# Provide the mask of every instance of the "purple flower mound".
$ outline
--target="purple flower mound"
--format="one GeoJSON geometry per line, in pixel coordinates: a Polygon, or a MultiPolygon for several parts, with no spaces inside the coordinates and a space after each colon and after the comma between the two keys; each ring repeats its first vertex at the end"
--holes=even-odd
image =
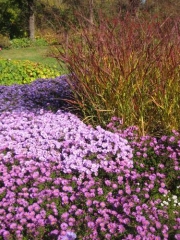
{"type": "Polygon", "coordinates": [[[58,109],[58,103],[53,105],[59,91],[57,86],[51,88],[48,84],[55,86],[53,82],[38,80],[27,86],[0,87],[1,96],[0,101],[0,239],[7,240],[14,239],[21,240],[25,239],[36,240],[72,240],[76,239],[89,240],[106,240],[133,239],[137,240],[174,239],[179,239],[180,220],[179,211],[180,213],[179,192],[180,188],[179,167],[180,146],[179,133],[175,132],[172,137],[163,136],[160,140],[150,137],[138,139],[134,132],[134,126],[123,131],[117,129],[112,121],[107,127],[112,128],[110,132],[98,126],[94,128],[86,125],[75,115],[58,109]],[[45,100],[52,95],[51,106],[57,106],[57,111],[50,111],[46,106],[49,100],[45,100]],[[52,93],[55,89],[57,93],[52,93]]]}
{"type": "Polygon", "coordinates": [[[21,166],[24,167],[30,165],[32,161],[37,163],[53,161],[61,165],[61,170],[65,173],[70,173],[77,171],[81,173],[86,172],[87,174],[94,173],[97,175],[99,167],[108,168],[110,165],[112,156],[116,162],[116,167],[120,166],[119,171],[133,167],[132,154],[132,150],[128,144],[127,140],[123,139],[117,134],[106,131],[99,126],[95,129],[87,126],[74,115],[70,113],[64,113],[60,110],[55,113],[40,110],[38,114],[27,112],[5,112],[0,115],[0,129],[1,133],[0,138],[0,150],[7,155],[2,157],[8,161],[12,161],[12,153],[15,158],[26,159],[26,161],[21,159],[21,166]]]}
{"type": "Polygon", "coordinates": [[[69,104],[63,99],[71,99],[73,96],[68,83],[67,82],[67,75],[63,75],[54,79],[39,79],[35,81],[30,84],[20,85],[4,86],[0,86],[0,112],[5,111],[14,111],[12,110],[21,111],[28,111],[34,112],[40,109],[57,111],[59,109],[65,109],[70,108],[70,104],[69,104]]]}

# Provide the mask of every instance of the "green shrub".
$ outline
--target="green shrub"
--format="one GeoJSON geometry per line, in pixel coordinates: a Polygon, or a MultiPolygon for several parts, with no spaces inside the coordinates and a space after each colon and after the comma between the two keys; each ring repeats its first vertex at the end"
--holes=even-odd
{"type": "Polygon", "coordinates": [[[48,44],[46,40],[42,38],[38,38],[33,41],[31,39],[27,38],[21,38],[19,39],[13,39],[9,42],[11,43],[9,47],[12,48],[23,48],[30,47],[43,46],[47,46],[48,44]]]}
{"type": "Polygon", "coordinates": [[[0,85],[24,84],[30,83],[36,79],[41,78],[53,78],[58,76],[61,75],[61,74],[56,67],[51,67],[37,63],[36,63],[29,61],[24,61],[10,60],[0,59],[0,85]]]}
{"type": "Polygon", "coordinates": [[[10,42],[8,37],[1,34],[0,35],[0,47],[4,48],[8,48],[10,46],[10,42]]]}

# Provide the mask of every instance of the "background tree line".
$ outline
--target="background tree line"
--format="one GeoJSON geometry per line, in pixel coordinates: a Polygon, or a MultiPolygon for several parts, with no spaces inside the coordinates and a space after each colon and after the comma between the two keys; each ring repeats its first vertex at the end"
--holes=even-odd
{"type": "Polygon", "coordinates": [[[91,24],[98,19],[98,15],[100,12],[108,16],[111,16],[119,14],[121,16],[128,11],[134,14],[142,10],[146,11],[149,13],[156,13],[164,17],[168,16],[177,15],[180,13],[180,1],[178,0],[106,0],[0,0],[0,34],[8,36],[11,39],[15,38],[28,37],[34,40],[35,34],[35,29],[39,32],[43,31],[43,33],[50,30],[55,32],[60,31],[58,32],[68,31],[69,27],[69,23],[77,23],[77,13],[85,20],[91,24]]]}

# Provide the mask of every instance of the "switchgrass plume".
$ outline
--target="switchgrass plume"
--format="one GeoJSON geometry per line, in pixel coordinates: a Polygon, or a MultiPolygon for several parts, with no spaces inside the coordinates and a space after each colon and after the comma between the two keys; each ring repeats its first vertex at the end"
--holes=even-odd
{"type": "Polygon", "coordinates": [[[99,124],[103,126],[114,116],[120,117],[124,122],[125,126],[135,125],[139,127],[139,135],[152,134],[157,135],[163,132],[169,134],[173,129],[180,130],[180,120],[178,114],[180,107],[180,56],[180,47],[179,18],[171,18],[161,19],[156,16],[148,16],[140,15],[132,16],[128,14],[123,18],[119,17],[114,19],[100,18],[99,22],[93,24],[90,28],[85,24],[82,23],[80,28],[72,27],[70,36],[68,46],[61,43],[61,49],[56,53],[56,57],[65,63],[72,77],[69,83],[75,95],[75,105],[79,107],[83,114],[85,122],[95,125],[99,124]]]}

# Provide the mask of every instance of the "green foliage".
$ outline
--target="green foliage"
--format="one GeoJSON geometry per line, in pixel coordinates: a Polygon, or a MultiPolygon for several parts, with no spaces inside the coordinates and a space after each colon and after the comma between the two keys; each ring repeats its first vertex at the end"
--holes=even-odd
{"type": "Polygon", "coordinates": [[[46,46],[48,45],[47,41],[42,38],[38,38],[33,41],[31,39],[27,38],[16,38],[18,39],[14,39],[10,41],[11,45],[10,44],[9,48],[22,48],[31,47],[42,46],[46,46]]]}
{"type": "MultiPolygon", "coordinates": [[[[66,28],[66,32],[69,27],[69,21],[75,22],[77,18],[76,14],[77,11],[81,14],[86,18],[89,19],[90,13],[90,9],[89,0],[80,1],[74,0],[42,0],[38,1],[34,1],[35,5],[36,29],[44,29],[44,27],[56,29],[60,25],[66,28]]],[[[93,9],[94,19],[98,16],[97,12],[102,12],[109,16],[117,14],[121,14],[130,10],[131,6],[130,2],[137,2],[138,8],[137,6],[136,11],[143,9],[150,13],[155,13],[159,15],[166,16],[170,16],[174,15],[178,16],[180,12],[180,1],[176,0],[147,0],[142,8],[142,4],[138,4],[142,1],[116,0],[106,0],[102,1],[98,0],[93,0],[93,9]]],[[[7,35],[11,38],[24,37],[28,35],[29,18],[28,3],[33,1],[21,0],[0,0],[0,32],[7,35]]]]}
{"type": "Polygon", "coordinates": [[[21,3],[21,8],[18,2],[19,1],[11,0],[5,0],[0,2],[0,9],[1,7],[0,16],[0,32],[4,34],[9,36],[10,38],[19,36],[17,37],[23,36],[25,35],[28,22],[26,18],[26,14],[23,6],[21,3]]]}
{"type": "Polygon", "coordinates": [[[27,84],[39,78],[52,78],[61,75],[57,68],[50,67],[41,64],[28,61],[24,61],[10,60],[0,59],[0,85],[24,84],[27,84]]]}
{"type": "Polygon", "coordinates": [[[0,35],[0,47],[5,48],[6,48],[10,46],[10,42],[8,37],[1,34],[0,35]]]}
{"type": "Polygon", "coordinates": [[[179,82],[180,76],[179,58],[180,54],[179,49],[179,39],[178,26],[180,19],[168,18],[164,20],[160,20],[159,18],[141,14],[137,16],[128,15],[123,19],[116,18],[111,20],[110,19],[102,18],[100,23],[95,25],[89,30],[85,24],[80,29],[74,28],[70,38],[68,48],[64,45],[64,50],[59,49],[59,59],[63,59],[72,75],[72,81],[76,81],[75,85],[70,83],[75,95],[75,101],[84,115],[84,121],[94,125],[99,125],[104,126],[114,116],[120,117],[126,126],[134,125],[138,126],[142,135],[148,134],[158,134],[161,132],[168,133],[173,129],[180,129],[180,120],[178,114],[180,107],[180,86],[179,82]]]}

